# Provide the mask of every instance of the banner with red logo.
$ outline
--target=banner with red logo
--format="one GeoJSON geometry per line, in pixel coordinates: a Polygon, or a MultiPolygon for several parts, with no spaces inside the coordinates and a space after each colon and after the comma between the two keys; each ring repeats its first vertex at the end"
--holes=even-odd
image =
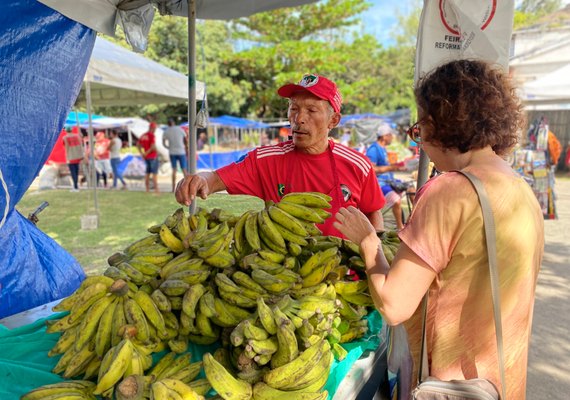
{"type": "Polygon", "coordinates": [[[446,62],[456,59],[481,59],[501,65],[507,70],[514,11],[514,0],[424,0],[417,40],[415,80],[434,68],[446,62]]]}

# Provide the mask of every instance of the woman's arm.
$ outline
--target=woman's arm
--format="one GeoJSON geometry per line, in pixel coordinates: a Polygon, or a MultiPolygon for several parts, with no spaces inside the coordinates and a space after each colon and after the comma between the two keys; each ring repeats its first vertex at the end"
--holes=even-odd
{"type": "Polygon", "coordinates": [[[337,214],[334,226],[350,240],[360,245],[361,255],[365,261],[369,284],[369,290],[375,305],[389,325],[396,325],[409,319],[414,312],[436,276],[435,272],[403,242],[390,267],[382,250],[381,242],[366,216],[353,207],[342,209],[337,214]]]}

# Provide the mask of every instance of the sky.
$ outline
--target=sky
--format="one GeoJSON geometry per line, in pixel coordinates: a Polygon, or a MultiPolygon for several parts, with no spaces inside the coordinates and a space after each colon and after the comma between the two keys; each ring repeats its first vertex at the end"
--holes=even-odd
{"type": "MultiPolygon", "coordinates": [[[[364,23],[363,31],[373,35],[384,45],[387,46],[393,45],[394,41],[391,38],[392,31],[397,27],[398,15],[408,15],[417,7],[423,6],[423,1],[419,0],[367,0],[373,6],[361,16],[364,23]]],[[[562,6],[570,4],[570,0],[561,0],[562,6]]],[[[517,7],[523,0],[515,0],[515,7],[517,7]]]]}
{"type": "Polygon", "coordinates": [[[364,23],[363,31],[374,36],[385,46],[389,46],[395,44],[390,37],[397,24],[398,19],[398,15],[408,15],[419,5],[421,6],[422,2],[413,0],[368,0],[373,6],[361,16],[364,23]]]}

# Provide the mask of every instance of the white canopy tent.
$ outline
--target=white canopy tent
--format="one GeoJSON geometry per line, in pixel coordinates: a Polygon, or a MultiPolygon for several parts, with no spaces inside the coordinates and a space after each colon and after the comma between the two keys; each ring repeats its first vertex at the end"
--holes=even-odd
{"type": "Polygon", "coordinates": [[[527,104],[532,105],[555,104],[570,104],[570,64],[567,65],[552,72],[536,80],[526,83],[523,87],[524,97],[527,104]]]}
{"type": "MultiPolygon", "coordinates": [[[[99,106],[118,106],[147,104],[178,103],[188,100],[188,79],[186,75],[173,70],[98,36],[96,40],[80,93],[75,104],[86,104],[86,87],[90,87],[92,104],[99,106]]],[[[196,83],[197,98],[202,99],[204,94],[204,85],[201,81],[196,83]]]]}

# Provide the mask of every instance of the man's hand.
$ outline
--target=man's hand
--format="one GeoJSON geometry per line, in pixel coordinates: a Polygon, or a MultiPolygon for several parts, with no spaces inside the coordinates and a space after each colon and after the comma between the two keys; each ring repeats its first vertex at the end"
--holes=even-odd
{"type": "Polygon", "coordinates": [[[202,199],[206,199],[210,192],[208,181],[206,178],[200,175],[189,175],[177,183],[175,195],[176,199],[180,204],[188,206],[194,201],[198,194],[202,199]]]}

